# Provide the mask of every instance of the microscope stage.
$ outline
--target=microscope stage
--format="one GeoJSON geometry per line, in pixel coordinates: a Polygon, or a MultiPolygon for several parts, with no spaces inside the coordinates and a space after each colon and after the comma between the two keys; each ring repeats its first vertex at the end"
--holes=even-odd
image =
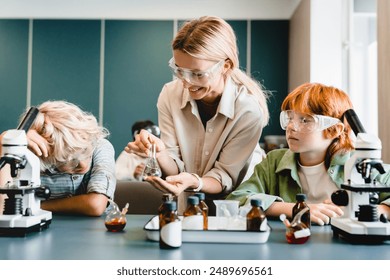
{"type": "Polygon", "coordinates": [[[390,223],[376,222],[361,222],[355,219],[345,218],[333,218],[331,221],[331,225],[335,238],[339,235],[352,242],[353,243],[378,243],[382,242],[386,240],[390,240],[390,223]]]}
{"type": "Polygon", "coordinates": [[[34,232],[38,232],[48,228],[51,222],[52,218],[52,213],[48,211],[42,210],[35,215],[31,216],[24,216],[19,214],[15,215],[0,215],[0,238],[5,236],[10,237],[23,237],[27,235],[27,233],[34,232]]]}

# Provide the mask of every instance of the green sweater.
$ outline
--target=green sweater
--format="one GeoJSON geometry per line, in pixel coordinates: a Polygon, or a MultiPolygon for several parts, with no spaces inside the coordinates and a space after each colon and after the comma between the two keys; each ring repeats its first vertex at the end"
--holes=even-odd
{"type": "MultiPolygon", "coordinates": [[[[297,159],[298,155],[287,149],[277,149],[268,153],[266,158],[256,165],[252,176],[246,181],[240,184],[238,188],[229,195],[226,199],[235,200],[239,200],[241,205],[245,204],[250,196],[256,195],[256,197],[262,199],[264,211],[275,201],[296,202],[296,194],[302,193],[302,189],[298,174],[298,170],[297,159]]],[[[339,188],[344,181],[344,164],[350,157],[350,153],[347,154],[334,156],[327,171],[330,177],[339,188]]],[[[389,166],[384,166],[387,172],[381,176],[376,169],[372,171],[372,178],[384,185],[390,186],[390,175],[389,166]]],[[[380,198],[382,202],[390,206],[390,193],[381,193],[380,198]]]]}

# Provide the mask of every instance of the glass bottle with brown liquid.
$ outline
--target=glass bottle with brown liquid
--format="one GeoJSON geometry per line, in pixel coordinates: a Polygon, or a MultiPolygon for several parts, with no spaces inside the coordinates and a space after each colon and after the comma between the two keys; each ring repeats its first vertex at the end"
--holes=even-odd
{"type": "Polygon", "coordinates": [[[200,192],[193,194],[199,198],[199,206],[202,211],[203,217],[203,230],[207,230],[208,228],[208,213],[209,209],[205,201],[205,193],[201,192],[200,192]]]}
{"type": "MultiPolygon", "coordinates": [[[[302,193],[298,194],[296,194],[296,201],[297,201],[292,210],[292,219],[302,210],[306,208],[306,207],[309,208],[305,201],[306,201],[306,195],[302,193]]],[[[301,218],[302,224],[303,222],[306,226],[306,227],[310,229],[311,224],[310,219],[310,209],[304,213],[301,218]]]]}
{"type": "Polygon", "coordinates": [[[252,208],[251,209],[248,213],[246,217],[247,221],[247,231],[253,231],[258,232],[267,230],[267,219],[265,214],[262,208],[262,201],[259,199],[251,199],[251,204],[252,208]]]}
{"type": "Polygon", "coordinates": [[[162,196],[162,203],[159,207],[158,210],[158,214],[160,220],[161,218],[162,213],[163,215],[165,204],[165,202],[172,201],[174,200],[174,198],[173,194],[169,193],[164,193],[162,196]]]}
{"type": "Polygon", "coordinates": [[[183,213],[184,218],[183,219],[183,227],[184,229],[197,230],[203,230],[203,213],[200,207],[199,206],[199,198],[196,196],[188,196],[187,201],[188,205],[186,209],[183,213]]]}
{"type": "Polygon", "coordinates": [[[159,221],[159,245],[161,249],[173,249],[178,248],[182,245],[181,229],[182,231],[181,222],[178,217],[177,212],[177,205],[175,201],[165,201],[164,204],[162,213],[161,217],[159,221]]]}

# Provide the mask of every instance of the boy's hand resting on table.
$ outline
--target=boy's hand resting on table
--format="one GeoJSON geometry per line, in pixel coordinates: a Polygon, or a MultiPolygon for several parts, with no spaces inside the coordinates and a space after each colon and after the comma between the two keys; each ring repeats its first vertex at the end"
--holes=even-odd
{"type": "Polygon", "coordinates": [[[322,203],[310,204],[308,204],[308,205],[310,209],[310,216],[311,222],[313,222],[319,225],[325,225],[330,223],[331,218],[336,217],[342,216],[344,213],[340,207],[334,204],[329,200],[327,200],[322,203]]]}

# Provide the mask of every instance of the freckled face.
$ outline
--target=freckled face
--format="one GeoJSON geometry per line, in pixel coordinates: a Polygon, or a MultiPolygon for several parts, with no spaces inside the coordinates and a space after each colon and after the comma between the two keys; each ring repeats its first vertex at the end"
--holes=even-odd
{"type": "Polygon", "coordinates": [[[323,131],[316,131],[308,133],[302,133],[296,131],[292,123],[287,126],[286,133],[286,137],[290,150],[296,153],[301,153],[320,152],[322,153],[327,150],[328,147],[332,141],[332,139],[328,139],[324,137],[323,131]]]}

